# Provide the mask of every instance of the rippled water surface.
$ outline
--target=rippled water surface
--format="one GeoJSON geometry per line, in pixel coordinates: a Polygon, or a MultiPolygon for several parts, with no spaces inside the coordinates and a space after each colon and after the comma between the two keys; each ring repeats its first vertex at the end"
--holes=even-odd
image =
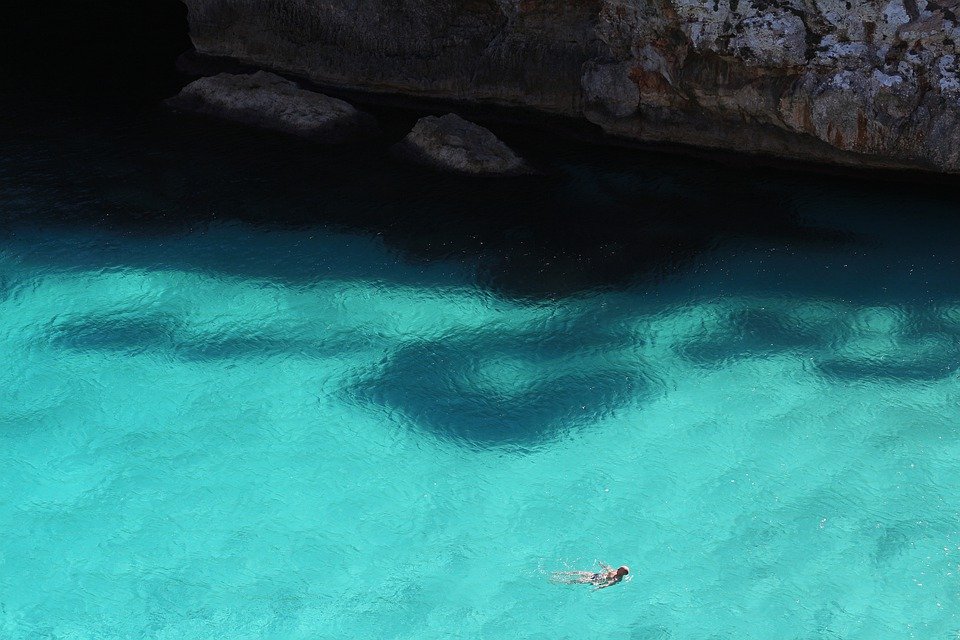
{"type": "MultiPolygon", "coordinates": [[[[496,129],[543,169],[543,177],[490,183],[437,175],[388,160],[385,140],[336,150],[141,108],[116,113],[76,112],[68,104],[6,106],[0,153],[0,638],[629,638],[634,639],[955,638],[960,630],[960,376],[959,197],[948,187],[806,175],[587,146],[505,126],[496,129]],[[600,592],[549,583],[550,571],[589,567],[598,560],[632,567],[631,580],[600,592]]],[[[385,128],[396,137],[414,116],[399,114],[385,128]]]]}

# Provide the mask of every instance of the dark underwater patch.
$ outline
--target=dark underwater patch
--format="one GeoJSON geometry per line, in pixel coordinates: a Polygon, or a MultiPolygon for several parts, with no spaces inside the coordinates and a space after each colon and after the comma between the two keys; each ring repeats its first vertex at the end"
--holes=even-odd
{"type": "Polygon", "coordinates": [[[555,344],[541,344],[534,334],[505,334],[492,330],[415,343],[402,347],[385,361],[378,371],[372,372],[347,391],[354,400],[402,413],[422,428],[438,435],[474,445],[533,444],[576,424],[594,422],[600,417],[646,394],[650,385],[639,363],[620,362],[613,358],[591,358],[571,371],[561,364],[564,359],[578,357],[578,353],[556,348],[555,344]],[[494,388],[478,372],[484,363],[502,356],[518,360],[542,374],[517,388],[494,388]]]}

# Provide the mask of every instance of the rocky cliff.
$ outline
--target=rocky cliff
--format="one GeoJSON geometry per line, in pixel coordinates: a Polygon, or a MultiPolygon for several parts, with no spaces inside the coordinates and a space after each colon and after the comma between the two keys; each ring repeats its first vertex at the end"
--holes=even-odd
{"type": "Polygon", "coordinates": [[[237,58],[267,68],[294,73],[326,85],[521,106],[586,118],[614,134],[639,140],[675,142],[864,166],[912,167],[960,173],[960,79],[957,49],[960,38],[960,0],[412,0],[186,0],[193,42],[200,53],[237,58]]]}

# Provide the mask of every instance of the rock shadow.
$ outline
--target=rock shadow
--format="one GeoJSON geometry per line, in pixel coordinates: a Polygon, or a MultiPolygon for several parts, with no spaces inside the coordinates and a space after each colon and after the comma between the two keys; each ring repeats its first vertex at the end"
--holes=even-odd
{"type": "Polygon", "coordinates": [[[175,344],[175,333],[181,324],[174,315],[159,312],[153,313],[119,313],[90,314],[58,324],[49,337],[52,344],[63,348],[80,351],[123,352],[130,354],[159,349],[172,349],[175,344]]]}
{"type": "Polygon", "coordinates": [[[347,354],[361,338],[357,335],[351,340],[336,338],[321,340],[286,338],[259,332],[245,332],[238,334],[222,333],[212,334],[200,339],[191,340],[179,343],[175,349],[175,354],[180,358],[191,361],[202,362],[256,358],[289,357],[312,359],[322,359],[347,354]]]}
{"type": "Polygon", "coordinates": [[[559,435],[564,429],[591,423],[632,402],[647,398],[653,385],[641,362],[619,357],[596,346],[602,339],[574,351],[570,345],[542,339],[539,332],[504,333],[495,329],[457,334],[401,346],[375,371],[369,373],[346,391],[352,401],[402,414],[419,427],[443,438],[473,446],[528,445],[559,435]]]}
{"type": "Polygon", "coordinates": [[[681,345],[678,350],[686,359],[701,366],[714,367],[724,362],[791,351],[811,351],[822,346],[826,338],[824,334],[808,326],[802,326],[784,314],[771,309],[747,308],[734,312],[721,328],[681,345]]]}
{"type": "Polygon", "coordinates": [[[272,334],[266,331],[220,331],[185,335],[182,321],[172,314],[160,312],[140,313],[90,314],[59,324],[49,336],[50,343],[60,348],[83,352],[122,353],[128,355],[155,353],[164,357],[196,362],[209,362],[255,358],[290,357],[320,359],[345,354],[360,338],[354,334],[349,341],[343,336],[320,339],[301,338],[272,334]]]}
{"type": "Polygon", "coordinates": [[[960,327],[924,309],[909,307],[903,309],[904,320],[902,328],[885,333],[883,349],[857,356],[855,342],[849,347],[848,342],[862,335],[855,325],[856,314],[841,315],[816,325],[802,323],[789,313],[768,308],[749,307],[735,311],[715,328],[694,339],[678,345],[675,350],[683,358],[699,366],[713,368],[747,359],[790,353],[811,361],[822,377],[845,382],[876,381],[888,380],[930,382],[954,375],[960,370],[960,327]]]}
{"type": "Polygon", "coordinates": [[[892,381],[907,382],[911,381],[932,382],[954,375],[960,368],[960,353],[955,352],[930,360],[923,360],[891,362],[881,359],[867,359],[857,360],[836,358],[817,362],[817,369],[828,378],[849,381],[892,381]]]}

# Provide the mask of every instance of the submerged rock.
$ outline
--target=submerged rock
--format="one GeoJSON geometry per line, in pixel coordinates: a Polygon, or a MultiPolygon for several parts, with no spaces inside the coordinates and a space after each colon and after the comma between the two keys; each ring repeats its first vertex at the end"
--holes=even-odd
{"type": "Polygon", "coordinates": [[[223,118],[242,123],[295,135],[323,142],[336,143],[375,132],[377,127],[372,116],[358,110],[347,102],[318,93],[299,88],[297,84],[272,73],[260,71],[250,75],[221,74],[196,80],[188,85],[176,96],[166,102],[174,108],[223,118]]]}
{"type": "Polygon", "coordinates": [[[402,142],[394,146],[394,152],[401,157],[439,169],[472,175],[518,175],[534,173],[528,164],[490,131],[451,113],[440,117],[432,116],[421,118],[402,142]]]}

